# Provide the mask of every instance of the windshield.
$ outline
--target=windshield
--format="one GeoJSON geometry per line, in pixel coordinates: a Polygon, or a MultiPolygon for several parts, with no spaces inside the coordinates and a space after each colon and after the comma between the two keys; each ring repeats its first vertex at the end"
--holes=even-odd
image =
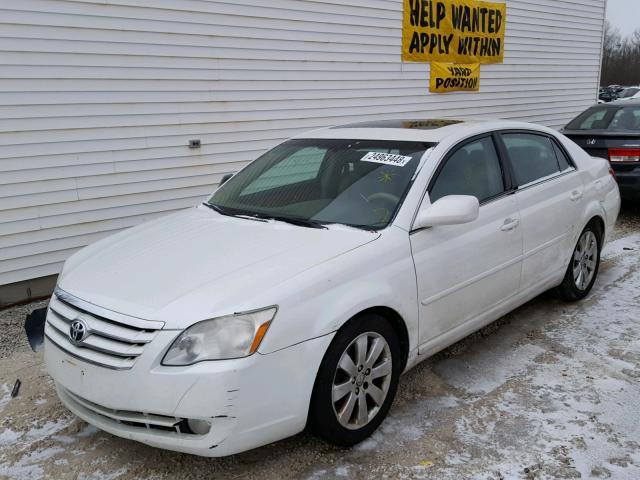
{"type": "Polygon", "coordinates": [[[599,106],[593,107],[584,112],[566,126],[566,130],[640,130],[640,106],[621,107],[617,108],[599,106]]]}
{"type": "Polygon", "coordinates": [[[312,222],[319,224],[339,223],[367,229],[382,229],[390,223],[407,193],[424,153],[432,144],[412,142],[322,139],[299,139],[287,141],[268,152],[239,172],[215,192],[208,202],[221,213],[231,215],[248,215],[260,217],[312,222]]]}

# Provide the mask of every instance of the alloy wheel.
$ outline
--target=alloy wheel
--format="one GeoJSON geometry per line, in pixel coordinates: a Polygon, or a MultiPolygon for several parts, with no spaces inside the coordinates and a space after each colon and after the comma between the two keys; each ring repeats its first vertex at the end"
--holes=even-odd
{"type": "Polygon", "coordinates": [[[582,234],[575,249],[572,262],[573,276],[576,287],[580,290],[586,290],[594,277],[597,265],[598,255],[598,242],[595,235],[592,231],[588,230],[582,234]]]}
{"type": "Polygon", "coordinates": [[[384,403],[388,393],[392,377],[392,357],[389,345],[383,336],[374,332],[368,332],[360,335],[354,339],[344,351],[337,366],[332,387],[332,399],[334,412],[339,423],[344,427],[351,430],[360,429],[369,423],[376,415],[384,403]]]}

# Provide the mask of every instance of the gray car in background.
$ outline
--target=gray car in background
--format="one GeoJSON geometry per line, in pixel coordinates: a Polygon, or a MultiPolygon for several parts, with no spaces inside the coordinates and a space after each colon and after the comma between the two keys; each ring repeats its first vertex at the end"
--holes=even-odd
{"type": "Polygon", "coordinates": [[[609,161],[616,175],[622,197],[626,199],[640,199],[640,99],[632,99],[593,106],[579,115],[566,126],[561,132],[574,141],[592,156],[604,158],[609,161]]]}

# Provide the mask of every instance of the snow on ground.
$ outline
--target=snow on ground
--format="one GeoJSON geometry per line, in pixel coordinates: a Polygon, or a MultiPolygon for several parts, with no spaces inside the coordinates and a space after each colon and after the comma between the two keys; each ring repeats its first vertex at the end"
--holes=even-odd
{"type": "Polygon", "coordinates": [[[22,347],[0,362],[0,478],[109,480],[195,478],[307,478],[311,479],[354,478],[477,479],[640,478],[640,238],[640,234],[632,234],[607,246],[601,273],[593,293],[583,302],[568,305],[546,294],[416,367],[402,378],[397,399],[388,418],[370,439],[349,450],[331,447],[306,434],[227,459],[206,459],[162,451],[105,434],[74,419],[56,400],[52,383],[41,366],[41,357],[22,347]],[[11,399],[9,393],[17,376],[24,381],[19,397],[11,399]]]}
{"type": "Polygon", "coordinates": [[[1,412],[11,399],[11,393],[12,389],[7,383],[0,385],[0,412],[1,412]]]}

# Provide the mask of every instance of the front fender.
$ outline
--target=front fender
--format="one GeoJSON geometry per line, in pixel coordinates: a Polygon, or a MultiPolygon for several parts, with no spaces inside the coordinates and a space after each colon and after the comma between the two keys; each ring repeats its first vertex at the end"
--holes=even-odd
{"type": "Polygon", "coordinates": [[[410,351],[417,346],[418,334],[418,313],[415,271],[411,255],[408,232],[392,226],[384,232],[378,240],[362,246],[346,254],[328,261],[309,270],[277,287],[279,311],[259,349],[260,353],[270,353],[307,340],[327,335],[336,331],[357,314],[372,307],[387,307],[397,312],[404,321],[409,335],[409,345],[410,351]]]}

